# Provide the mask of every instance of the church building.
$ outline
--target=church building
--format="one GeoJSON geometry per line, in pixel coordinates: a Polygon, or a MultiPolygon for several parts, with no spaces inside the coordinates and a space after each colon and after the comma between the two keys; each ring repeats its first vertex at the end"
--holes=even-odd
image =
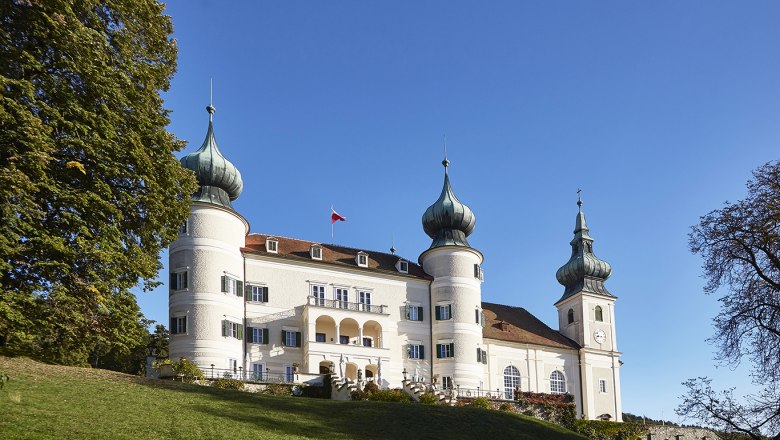
{"type": "Polygon", "coordinates": [[[574,395],[578,417],[621,421],[620,354],[616,346],[615,299],[604,285],[612,270],[608,263],[596,257],[579,200],[569,260],[555,273],[564,293],[554,304],[558,311],[557,330],[550,327],[521,307],[483,302],[481,289],[483,253],[469,245],[467,238],[475,229],[475,214],[454,195],[448,172],[449,163],[445,158],[442,194],[422,215],[422,229],[433,241],[415,263],[395,254],[315,242],[250,231],[248,221],[231,205],[244,189],[240,172],[218,149],[213,130],[214,106],[208,105],[209,129],[201,148],[181,159],[182,166],[194,171],[200,188],[192,196],[191,214],[169,250],[170,357],[191,359],[203,370],[236,371],[260,381],[275,373],[291,377],[294,371],[313,375],[332,371],[343,380],[373,380],[382,388],[400,387],[405,378],[470,395],[487,389],[497,398],[513,399],[515,390],[574,395]]]}

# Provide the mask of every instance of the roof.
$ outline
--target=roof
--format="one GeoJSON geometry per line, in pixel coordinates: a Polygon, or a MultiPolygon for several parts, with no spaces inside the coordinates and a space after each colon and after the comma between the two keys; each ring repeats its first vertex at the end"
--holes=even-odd
{"type": "Polygon", "coordinates": [[[529,312],[523,308],[484,302],[482,306],[485,317],[485,325],[483,329],[483,337],[505,341],[540,345],[568,349],[581,349],[579,345],[559,332],[549,327],[529,312]],[[501,329],[501,322],[507,323],[509,327],[505,330],[501,329]]]}
{"type": "Polygon", "coordinates": [[[348,268],[364,271],[429,280],[433,279],[423,271],[422,267],[401,256],[374,251],[358,249],[332,244],[325,244],[297,239],[264,234],[253,233],[246,236],[246,244],[242,251],[282,259],[311,262],[348,268]],[[314,243],[322,247],[322,260],[313,260],[310,255],[310,248],[314,243]],[[266,248],[266,241],[270,236],[278,240],[277,253],[268,252],[266,248]],[[368,256],[368,267],[357,266],[356,257],[359,252],[365,252],[368,256]],[[408,274],[400,272],[395,268],[398,260],[408,261],[408,274]]]}

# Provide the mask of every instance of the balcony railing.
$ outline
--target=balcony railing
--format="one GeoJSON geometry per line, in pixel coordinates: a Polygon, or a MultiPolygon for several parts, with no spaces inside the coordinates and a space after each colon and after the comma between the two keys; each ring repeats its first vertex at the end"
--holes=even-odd
{"type": "Polygon", "coordinates": [[[359,311],[380,314],[385,314],[386,305],[375,305],[337,300],[324,299],[313,296],[308,296],[308,304],[315,306],[354,311],[359,311]]]}
{"type": "Polygon", "coordinates": [[[295,373],[273,373],[266,371],[261,372],[245,371],[241,368],[233,369],[224,369],[207,366],[200,368],[206,378],[211,380],[223,378],[239,380],[252,383],[295,383],[295,373]]]}

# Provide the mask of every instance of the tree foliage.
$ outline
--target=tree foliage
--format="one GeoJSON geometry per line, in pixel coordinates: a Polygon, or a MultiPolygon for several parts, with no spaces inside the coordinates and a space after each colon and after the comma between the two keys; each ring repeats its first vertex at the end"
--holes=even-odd
{"type": "Polygon", "coordinates": [[[0,345],[6,352],[27,354],[40,359],[67,364],[86,364],[95,351],[128,353],[147,336],[136,300],[130,289],[141,282],[144,288],[154,288],[160,250],[175,239],[178,227],[187,217],[189,196],[195,189],[194,177],[182,168],[172,153],[184,145],[164,129],[169,121],[160,93],[168,89],[177,62],[170,17],[163,15],[163,6],[154,0],[8,0],[0,4],[0,79],[2,98],[0,113],[0,286],[0,345]]]}
{"type": "Polygon", "coordinates": [[[711,341],[716,344],[719,361],[736,366],[745,357],[751,361],[755,382],[766,387],[760,395],[748,397],[745,403],[739,404],[733,395],[733,390],[715,392],[706,377],[685,382],[688,392],[678,411],[681,415],[689,415],[724,429],[759,436],[759,429],[780,435],[780,367],[780,162],[770,162],[756,169],[747,184],[747,197],[704,215],[690,233],[690,249],[703,257],[704,275],[707,281],[705,293],[717,293],[722,286],[728,289],[719,299],[721,304],[720,313],[714,318],[715,334],[711,341]]]}

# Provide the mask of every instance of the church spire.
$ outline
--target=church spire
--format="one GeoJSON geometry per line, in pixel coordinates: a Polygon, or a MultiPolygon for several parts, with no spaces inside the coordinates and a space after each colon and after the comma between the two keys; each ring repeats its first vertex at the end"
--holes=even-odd
{"type": "Polygon", "coordinates": [[[574,237],[570,244],[572,248],[572,253],[568,262],[558,269],[556,276],[558,282],[564,286],[565,290],[561,300],[581,291],[608,296],[612,296],[603,284],[611,274],[611,266],[605,261],[599,259],[593,252],[593,238],[589,236],[589,232],[582,209],[582,200],[578,189],[578,212],[575,223],[574,237]]]}

